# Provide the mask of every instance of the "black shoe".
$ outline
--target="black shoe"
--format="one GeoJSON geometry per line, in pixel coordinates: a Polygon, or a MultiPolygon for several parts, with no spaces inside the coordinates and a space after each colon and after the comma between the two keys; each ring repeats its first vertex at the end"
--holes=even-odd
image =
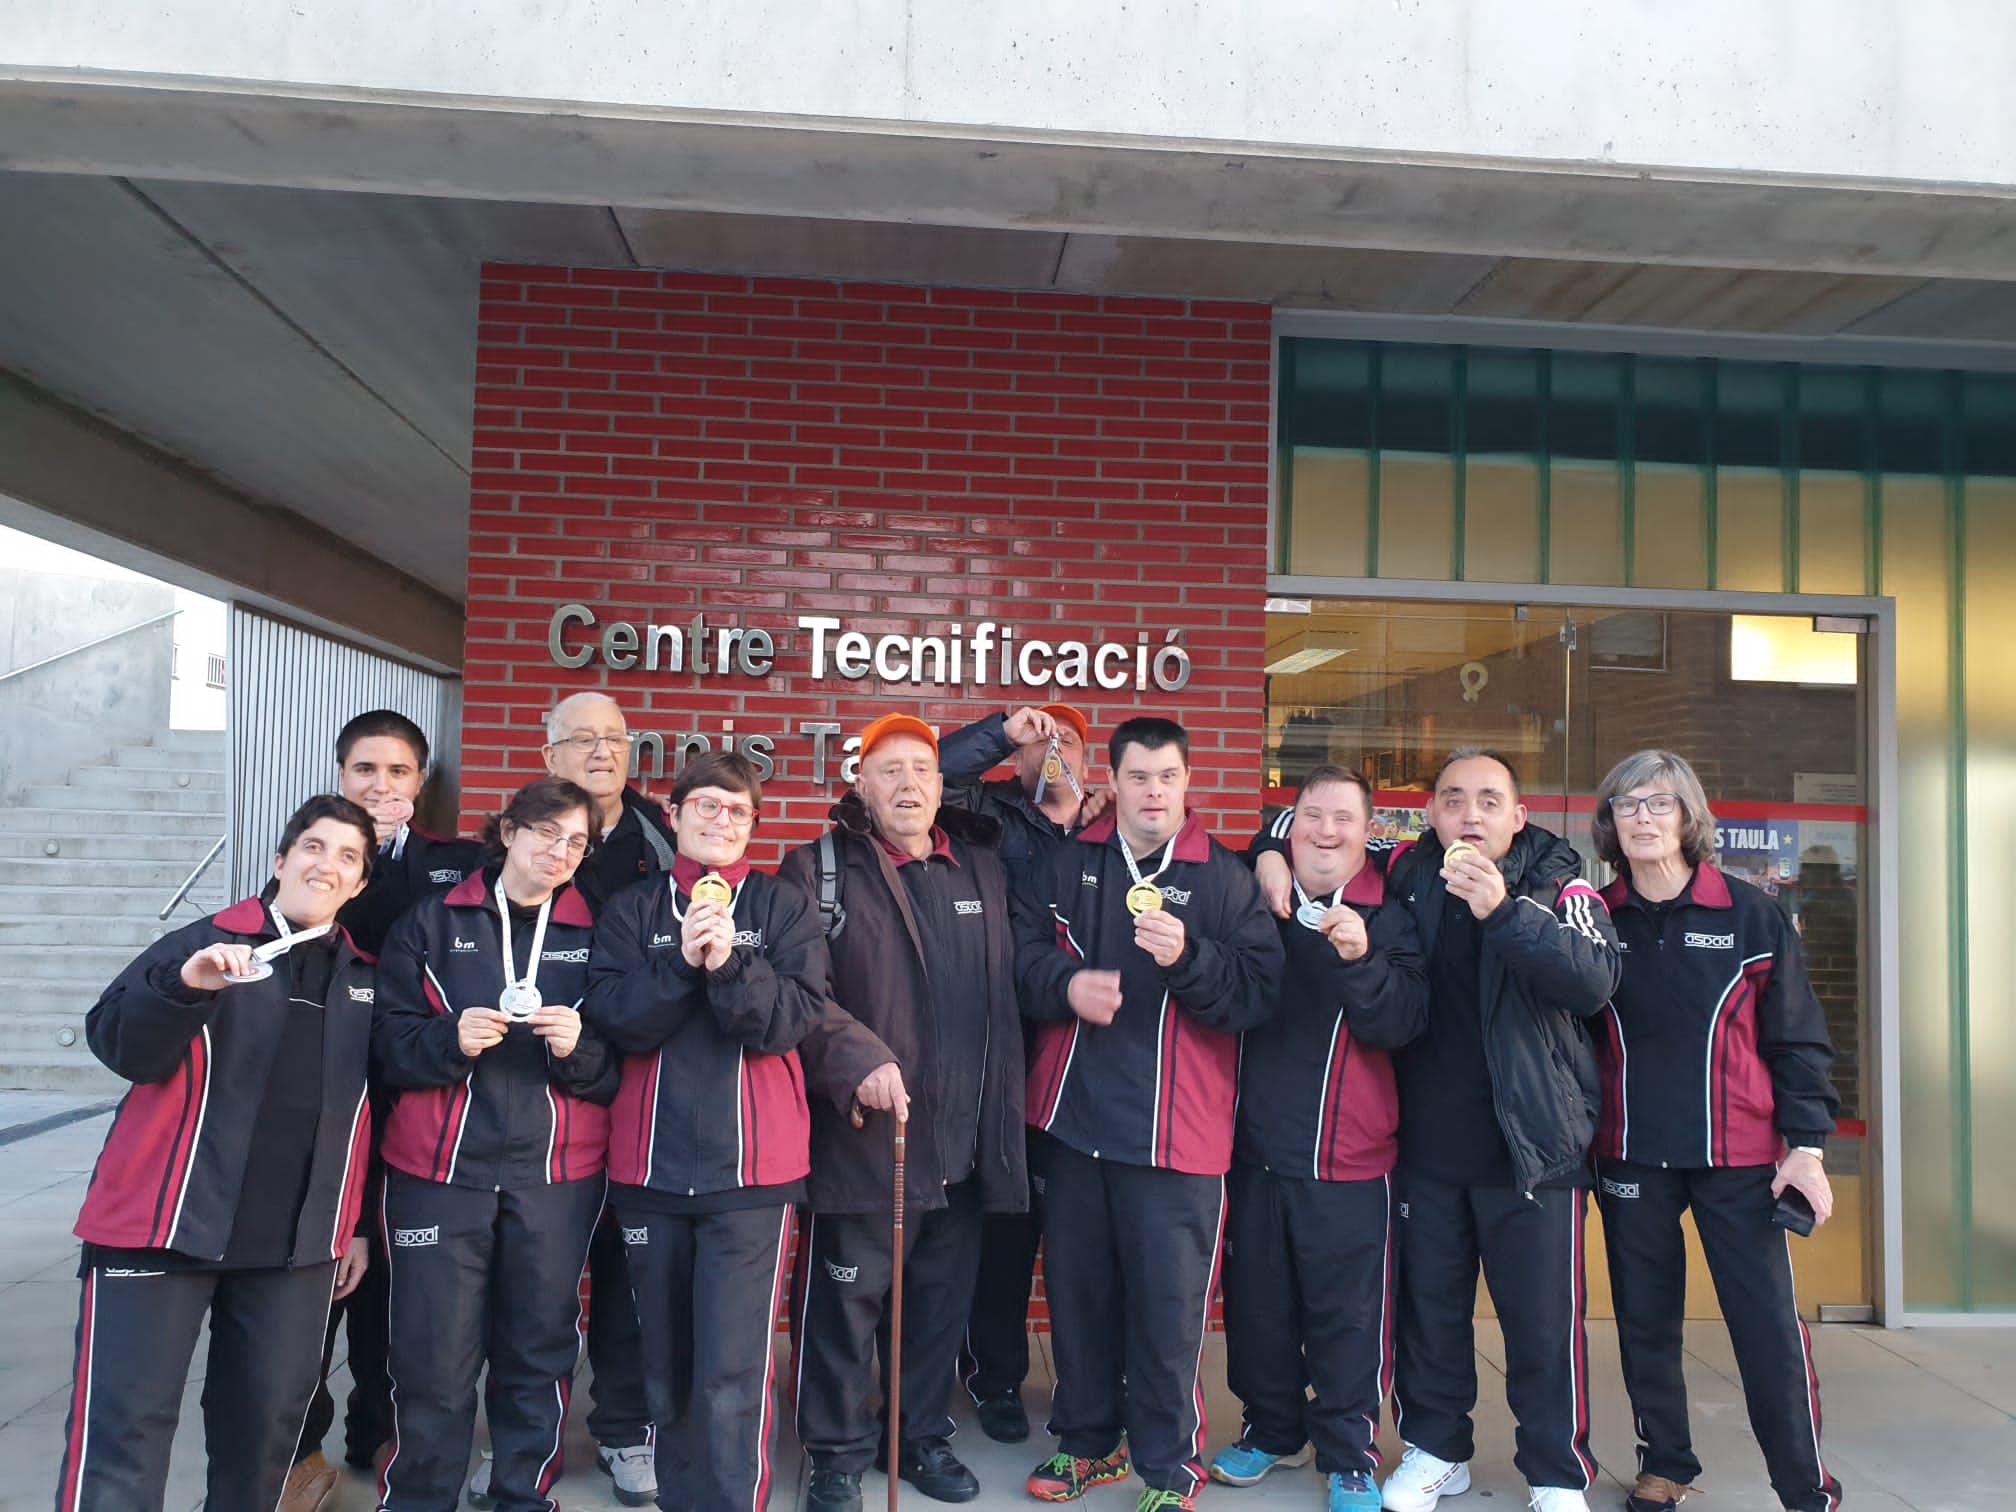
{"type": "Polygon", "coordinates": [[[811,1472],[808,1485],[806,1507],[808,1512],[861,1512],[862,1504],[860,1473],[833,1470],[815,1466],[811,1472]]]}
{"type": "Polygon", "coordinates": [[[969,1502],[979,1495],[980,1488],[976,1477],[952,1452],[945,1438],[930,1438],[899,1446],[898,1476],[932,1499],[950,1503],[969,1502]]]}
{"type": "Polygon", "coordinates": [[[1000,1394],[981,1399],[977,1402],[977,1416],[982,1430],[990,1439],[1005,1443],[1018,1443],[1028,1440],[1030,1424],[1018,1389],[1011,1389],[1000,1394]]]}

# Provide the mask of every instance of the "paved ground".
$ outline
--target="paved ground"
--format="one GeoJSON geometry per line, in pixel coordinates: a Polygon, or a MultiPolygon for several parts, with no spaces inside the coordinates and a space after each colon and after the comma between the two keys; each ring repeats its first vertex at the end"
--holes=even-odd
{"type": "MultiPolygon", "coordinates": [[[[1814,1330],[1827,1414],[1826,1457],[1857,1508],[1989,1512],[2007,1502],[2016,1459],[2016,1334],[1994,1329],[1897,1332],[1834,1326],[1814,1330]]],[[[74,1338],[76,1245],[68,1233],[108,1121],[101,1101],[0,1092],[0,1510],[44,1508],[53,1494],[74,1338]]],[[[1746,1423],[1728,1340],[1718,1324],[1688,1328],[1694,1432],[1704,1463],[1702,1512],[1757,1512],[1775,1507],[1746,1423]]],[[[1512,1428],[1502,1400],[1502,1356],[1495,1328],[1480,1327],[1478,1354],[1483,1390],[1472,1494],[1448,1503],[1450,1512],[1506,1512],[1524,1505],[1524,1488],[1511,1464],[1512,1428]]],[[[1632,1461],[1630,1418],[1617,1373],[1614,1333],[1601,1322],[1591,1326],[1596,1448],[1606,1472],[1590,1501],[1598,1509],[1620,1508],[1632,1461]]],[[[1041,1451],[1037,1445],[1001,1446],[985,1440],[964,1413],[957,1445],[985,1487],[976,1512],[1021,1512],[1032,1505],[1020,1492],[1021,1479],[1041,1451]]],[[[1246,1492],[1213,1487],[1203,1499],[1216,1512],[1280,1512],[1289,1506],[1321,1512],[1321,1482],[1313,1470],[1280,1473],[1246,1492]]],[[[179,1512],[202,1506],[201,1350],[185,1400],[166,1506],[179,1512]]],[[[570,1473],[557,1492],[566,1509],[617,1507],[608,1482],[593,1471],[590,1443],[578,1420],[570,1437],[570,1473]]],[[[1238,1412],[1223,1388],[1222,1354],[1215,1341],[1207,1362],[1212,1450],[1233,1436],[1238,1412]]],[[[786,1431],[773,1510],[794,1512],[801,1498],[800,1458],[786,1431]]],[[[330,1512],[370,1512],[369,1483],[352,1475],[330,1503],[330,1512]]],[[[1138,1482],[1093,1492],[1088,1512],[1128,1512],[1138,1482]]],[[[1049,1393],[1050,1369],[1041,1337],[1029,1404],[1039,1423],[1049,1393]]],[[[867,1512],[882,1506],[882,1481],[869,1477],[867,1512]]],[[[931,1505],[911,1492],[909,1507],[931,1505]]]]}

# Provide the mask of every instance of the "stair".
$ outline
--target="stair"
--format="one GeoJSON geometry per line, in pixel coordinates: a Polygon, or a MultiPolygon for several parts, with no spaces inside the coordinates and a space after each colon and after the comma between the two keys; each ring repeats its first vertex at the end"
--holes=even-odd
{"type": "Polygon", "coordinates": [[[74,768],[63,784],[27,788],[14,803],[0,804],[0,980],[8,1006],[0,1016],[0,1088],[117,1094],[126,1085],[99,1063],[84,1042],[84,1015],[108,983],[152,940],[223,905],[228,856],[221,855],[195,886],[195,908],[186,903],[164,922],[156,914],[225,829],[226,739],[221,732],[161,731],[145,742],[120,745],[108,759],[74,768]]]}

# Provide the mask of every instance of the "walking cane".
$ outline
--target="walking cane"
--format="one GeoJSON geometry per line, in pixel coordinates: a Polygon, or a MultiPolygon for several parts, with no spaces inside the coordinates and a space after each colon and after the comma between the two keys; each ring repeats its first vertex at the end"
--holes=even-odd
{"type": "Polygon", "coordinates": [[[889,1445],[887,1512],[897,1512],[899,1478],[901,1381],[907,1116],[900,1113],[895,1117],[893,1168],[893,1261],[890,1312],[889,1385],[887,1409],[889,1445]]]}

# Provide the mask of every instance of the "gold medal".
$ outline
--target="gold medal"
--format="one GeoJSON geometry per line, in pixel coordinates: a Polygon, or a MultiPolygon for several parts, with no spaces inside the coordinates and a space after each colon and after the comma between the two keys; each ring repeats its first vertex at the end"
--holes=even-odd
{"type": "Polygon", "coordinates": [[[728,882],[717,873],[709,872],[696,882],[691,889],[690,897],[694,903],[706,902],[726,905],[732,901],[733,890],[728,882]]]}
{"type": "Polygon", "coordinates": [[[1481,853],[1476,846],[1468,842],[1459,840],[1448,847],[1445,851],[1443,864],[1445,868],[1451,867],[1459,860],[1466,856],[1481,856],[1481,853]]]}
{"type": "Polygon", "coordinates": [[[1042,769],[1042,776],[1046,782],[1053,783],[1062,780],[1064,769],[1060,755],[1054,743],[1045,758],[1042,769]]]}
{"type": "Polygon", "coordinates": [[[1130,914],[1138,917],[1145,912],[1161,910],[1164,905],[1163,894],[1152,882],[1143,880],[1131,886],[1125,894],[1125,904],[1130,914]]]}

